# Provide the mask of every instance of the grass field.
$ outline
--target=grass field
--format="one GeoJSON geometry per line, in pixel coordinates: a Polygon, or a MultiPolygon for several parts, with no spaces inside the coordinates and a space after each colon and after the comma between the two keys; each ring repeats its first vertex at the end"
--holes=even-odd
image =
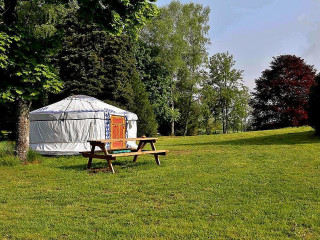
{"type": "MultiPolygon", "coordinates": [[[[114,164],[116,175],[104,172],[93,173],[84,170],[87,160],[81,157],[41,158],[38,164],[21,165],[14,162],[10,165],[8,156],[0,168],[0,238],[7,239],[320,239],[320,139],[316,138],[311,128],[303,127],[278,130],[221,135],[186,137],[162,137],[158,140],[157,148],[170,150],[169,156],[160,158],[162,165],[157,166],[152,156],[142,156],[135,165],[129,158],[119,158],[114,164]]],[[[95,159],[93,167],[106,167],[105,161],[95,159]]]]}

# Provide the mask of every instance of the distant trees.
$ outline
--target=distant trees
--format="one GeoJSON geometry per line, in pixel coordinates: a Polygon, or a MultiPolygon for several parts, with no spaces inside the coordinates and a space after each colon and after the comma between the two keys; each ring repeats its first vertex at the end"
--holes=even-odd
{"type": "MultiPolygon", "coordinates": [[[[146,48],[152,51],[153,62],[156,62],[157,70],[162,72],[160,75],[162,80],[169,81],[167,85],[161,85],[166,88],[161,93],[163,102],[161,104],[163,112],[157,112],[157,118],[168,128],[171,124],[171,135],[177,133],[180,135],[186,135],[188,131],[189,121],[191,117],[195,98],[196,86],[199,81],[199,72],[202,66],[206,61],[207,54],[206,47],[209,42],[207,35],[209,29],[208,22],[210,9],[206,8],[199,4],[189,3],[191,4],[182,4],[177,1],[172,1],[169,5],[160,9],[160,14],[142,29],[140,34],[140,38],[146,48]]],[[[159,105],[158,99],[150,99],[154,105],[159,105]]],[[[146,77],[144,81],[150,80],[154,82],[156,78],[152,80],[146,77]]]]}
{"type": "Polygon", "coordinates": [[[256,80],[256,85],[251,104],[253,109],[252,115],[253,117],[253,124],[255,128],[259,129],[282,128],[280,127],[299,126],[308,124],[307,106],[308,104],[310,87],[314,85],[315,81],[314,80],[316,71],[313,66],[306,64],[302,58],[292,55],[280,55],[282,56],[275,57],[271,63],[270,68],[262,72],[262,76],[256,80]]]}
{"type": "Polygon", "coordinates": [[[244,130],[245,121],[248,115],[248,108],[249,96],[248,89],[242,84],[242,70],[238,70],[234,68],[235,62],[232,55],[227,52],[225,53],[217,53],[210,58],[209,65],[209,77],[205,79],[201,92],[202,108],[206,132],[209,133],[209,129],[210,119],[213,118],[215,125],[221,120],[223,133],[228,133],[230,130],[235,131],[244,130]]]}

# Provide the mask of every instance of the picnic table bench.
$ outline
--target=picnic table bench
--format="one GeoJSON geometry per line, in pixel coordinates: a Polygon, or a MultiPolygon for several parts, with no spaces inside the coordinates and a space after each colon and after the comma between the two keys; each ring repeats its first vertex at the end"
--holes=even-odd
{"type": "Polygon", "coordinates": [[[117,157],[128,157],[133,156],[133,162],[137,161],[138,156],[148,154],[154,155],[155,160],[158,165],[160,165],[159,155],[166,155],[169,150],[156,150],[155,143],[158,138],[154,138],[140,137],[142,138],[137,138],[115,139],[93,140],[89,140],[91,147],[91,151],[81,152],[82,156],[89,158],[87,166],[87,170],[91,168],[92,160],[94,158],[102,159],[106,159],[108,163],[110,169],[112,173],[115,173],[111,160],[116,160],[117,157]],[[137,148],[120,148],[106,149],[106,143],[123,142],[127,142],[130,141],[139,141],[137,148]],[[151,146],[152,150],[142,150],[148,142],[151,146]],[[100,147],[100,150],[96,151],[96,147],[100,147]],[[104,154],[98,154],[102,152],[104,154]]]}

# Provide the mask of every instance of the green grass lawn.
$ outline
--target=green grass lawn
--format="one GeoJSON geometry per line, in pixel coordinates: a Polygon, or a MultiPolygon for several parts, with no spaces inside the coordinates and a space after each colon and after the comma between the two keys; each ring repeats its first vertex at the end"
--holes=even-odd
{"type": "MultiPolygon", "coordinates": [[[[161,166],[156,165],[152,155],[139,157],[137,164],[128,158],[121,158],[113,163],[117,174],[102,172],[94,173],[83,170],[88,160],[81,157],[42,157],[40,164],[0,166],[0,238],[7,239],[320,239],[320,139],[315,137],[311,128],[304,127],[277,130],[221,135],[186,137],[161,137],[157,143],[157,148],[170,150],[168,157],[161,157],[161,166]]],[[[103,167],[107,164],[102,160],[94,159],[93,167],[103,167]]]]}

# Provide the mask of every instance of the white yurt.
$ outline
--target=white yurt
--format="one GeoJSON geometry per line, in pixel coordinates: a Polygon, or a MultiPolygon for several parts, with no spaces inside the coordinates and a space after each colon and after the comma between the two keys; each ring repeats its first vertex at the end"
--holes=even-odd
{"type": "MultiPolygon", "coordinates": [[[[82,151],[90,151],[90,146],[88,140],[108,139],[131,138],[137,138],[137,122],[138,118],[136,114],[129,112],[105,103],[93,97],[80,95],[71,96],[58,102],[31,112],[30,113],[30,148],[44,155],[71,155],[78,154],[82,151]]],[[[137,146],[135,142],[127,142],[125,147],[135,148],[137,146]]],[[[106,147],[110,148],[109,142],[106,147]]]]}

